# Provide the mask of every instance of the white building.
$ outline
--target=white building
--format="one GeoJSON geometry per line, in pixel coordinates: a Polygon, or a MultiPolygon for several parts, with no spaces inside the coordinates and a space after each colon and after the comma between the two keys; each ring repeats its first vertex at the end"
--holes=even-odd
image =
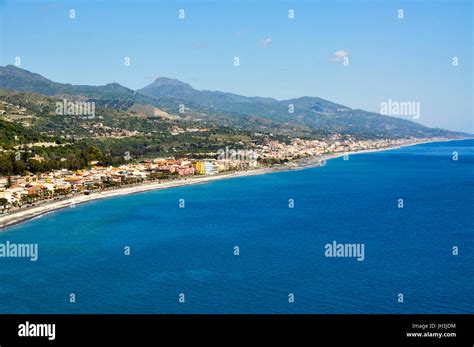
{"type": "Polygon", "coordinates": [[[217,173],[217,171],[213,163],[208,161],[206,161],[204,162],[204,166],[205,174],[208,175],[213,175],[217,173]]]}

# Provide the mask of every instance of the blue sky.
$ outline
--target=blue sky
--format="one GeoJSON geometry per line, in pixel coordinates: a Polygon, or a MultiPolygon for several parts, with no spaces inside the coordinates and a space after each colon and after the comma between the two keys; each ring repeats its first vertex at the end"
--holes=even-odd
{"type": "Polygon", "coordinates": [[[421,109],[420,123],[454,130],[474,132],[472,74],[472,23],[473,9],[471,0],[421,1],[223,1],[131,1],[44,1],[0,0],[1,40],[0,65],[13,64],[16,57],[21,57],[21,67],[60,82],[97,85],[116,82],[133,89],[141,88],[160,76],[176,78],[189,83],[197,89],[222,90],[250,96],[266,96],[285,99],[307,95],[320,97],[352,107],[379,112],[381,102],[389,100],[419,102],[421,109]],[[342,59],[336,59],[335,52],[348,57],[349,65],[344,67],[342,59]],[[295,9],[295,19],[288,19],[288,9],[295,9]],[[178,18],[179,9],[185,9],[185,20],[178,18]],[[124,66],[124,57],[131,57],[131,66],[124,66]],[[76,19],[69,19],[70,8],[76,11],[76,19]],[[456,55],[460,64],[454,68],[451,60],[456,55]],[[239,56],[241,66],[234,66],[234,56],[239,56]],[[397,18],[399,8],[404,10],[404,19],[397,18]]]}

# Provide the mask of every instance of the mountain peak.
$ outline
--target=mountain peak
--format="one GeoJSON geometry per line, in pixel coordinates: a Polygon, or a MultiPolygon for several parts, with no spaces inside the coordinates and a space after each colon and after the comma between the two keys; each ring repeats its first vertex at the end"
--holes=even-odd
{"type": "Polygon", "coordinates": [[[156,98],[172,98],[191,99],[200,93],[188,84],[179,80],[165,77],[159,77],[152,83],[145,87],[141,89],[137,90],[138,93],[156,98]]]}
{"type": "Polygon", "coordinates": [[[55,91],[54,87],[55,83],[44,77],[39,74],[31,72],[13,65],[7,65],[3,67],[0,65],[0,88],[29,92],[39,92],[45,94],[52,95],[55,91]]]}
{"type": "Polygon", "coordinates": [[[113,83],[108,83],[103,86],[111,89],[115,89],[130,90],[130,89],[116,82],[111,82],[113,83]]]}
{"type": "Polygon", "coordinates": [[[1,68],[14,71],[19,71],[30,72],[26,70],[11,64],[8,64],[1,68]]]}
{"type": "Polygon", "coordinates": [[[11,65],[0,66],[0,89],[6,89],[24,92],[31,92],[49,95],[67,94],[74,95],[81,95],[94,97],[114,95],[116,97],[121,97],[135,94],[135,92],[128,88],[117,83],[111,83],[101,86],[75,85],[54,82],[46,78],[39,74],[11,65]]]}
{"type": "Polygon", "coordinates": [[[3,68],[5,69],[12,70],[24,70],[14,65],[9,64],[7,65],[6,64],[3,68]]]}
{"type": "Polygon", "coordinates": [[[193,88],[187,83],[183,82],[179,80],[166,77],[159,77],[149,86],[160,87],[174,87],[189,88],[193,88]]]}
{"type": "Polygon", "coordinates": [[[31,72],[25,69],[10,64],[5,66],[4,67],[0,66],[0,74],[6,76],[6,75],[15,76],[28,76],[45,80],[47,80],[46,78],[36,73],[31,72]]]}

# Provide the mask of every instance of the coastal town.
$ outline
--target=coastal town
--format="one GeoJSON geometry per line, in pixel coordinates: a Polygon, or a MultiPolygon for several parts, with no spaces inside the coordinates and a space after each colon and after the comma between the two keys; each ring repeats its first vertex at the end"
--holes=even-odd
{"type": "MultiPolygon", "coordinates": [[[[209,159],[175,158],[155,158],[135,161],[128,157],[129,162],[116,167],[112,166],[104,167],[91,162],[89,167],[74,171],[65,169],[39,174],[26,173],[25,175],[17,176],[0,177],[0,211],[4,214],[34,206],[40,202],[47,201],[61,200],[80,195],[92,195],[98,192],[114,190],[123,187],[137,186],[152,182],[159,183],[180,180],[185,180],[198,176],[218,176],[226,173],[239,172],[250,172],[260,169],[271,168],[277,166],[284,169],[301,166],[309,162],[316,165],[330,156],[338,156],[356,152],[381,150],[427,141],[422,139],[393,139],[371,140],[356,140],[352,138],[344,138],[336,135],[323,140],[310,140],[294,139],[289,143],[268,140],[263,144],[250,149],[231,149],[227,147],[215,153],[209,153],[209,159]]],[[[34,159],[41,162],[41,156],[34,159]]]]}

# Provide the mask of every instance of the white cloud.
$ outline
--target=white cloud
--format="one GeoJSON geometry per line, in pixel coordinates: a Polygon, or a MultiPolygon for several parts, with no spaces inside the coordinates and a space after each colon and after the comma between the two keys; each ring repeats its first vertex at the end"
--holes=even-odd
{"type": "Polygon", "coordinates": [[[272,42],[272,38],[271,37],[267,37],[261,40],[262,47],[263,46],[265,48],[270,46],[272,42]]]}
{"type": "Polygon", "coordinates": [[[332,59],[332,61],[339,62],[337,61],[342,61],[344,58],[349,56],[349,53],[343,50],[339,50],[339,51],[334,52],[332,59]]]}

